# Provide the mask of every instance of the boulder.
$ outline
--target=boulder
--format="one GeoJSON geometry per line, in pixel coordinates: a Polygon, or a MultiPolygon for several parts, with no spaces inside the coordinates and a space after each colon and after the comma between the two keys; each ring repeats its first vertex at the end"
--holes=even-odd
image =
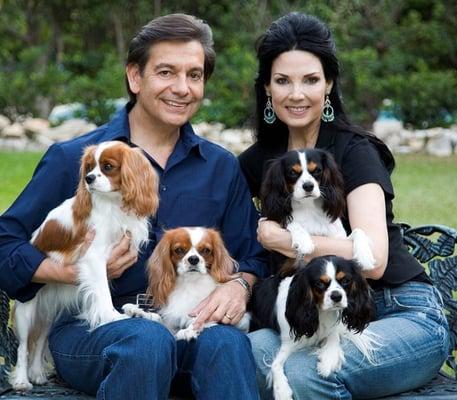
{"type": "Polygon", "coordinates": [[[449,129],[440,128],[435,128],[435,132],[433,132],[433,136],[429,138],[429,139],[426,145],[426,152],[431,155],[436,156],[443,157],[450,156],[454,153],[457,143],[457,133],[449,129]],[[439,133],[437,130],[439,129],[439,133]]]}
{"type": "Polygon", "coordinates": [[[86,133],[95,129],[97,126],[82,119],[71,119],[67,121],[56,127],[50,128],[41,132],[42,135],[53,141],[61,141],[68,140],[86,133]]]}
{"type": "Polygon", "coordinates": [[[0,134],[4,128],[10,125],[10,121],[6,116],[0,115],[0,134]]]}
{"type": "Polygon", "coordinates": [[[29,118],[25,120],[24,120],[22,124],[25,130],[25,134],[30,138],[35,138],[37,134],[38,134],[48,129],[49,129],[49,121],[39,118],[29,118]]]}
{"type": "Polygon", "coordinates": [[[21,138],[25,137],[25,130],[21,124],[17,123],[13,123],[12,125],[9,125],[3,128],[2,132],[1,132],[3,137],[8,138],[21,138]]]}

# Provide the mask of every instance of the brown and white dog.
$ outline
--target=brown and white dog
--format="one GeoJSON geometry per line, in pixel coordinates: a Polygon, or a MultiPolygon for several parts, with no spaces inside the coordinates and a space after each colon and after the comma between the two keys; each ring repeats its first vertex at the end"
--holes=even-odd
{"type": "MultiPolygon", "coordinates": [[[[236,263],[230,256],[219,233],[213,229],[198,227],[182,227],[166,231],[151,256],[148,263],[149,280],[148,293],[153,298],[155,306],[159,308],[158,314],[144,312],[133,304],[128,304],[123,307],[126,314],[156,320],[160,317],[162,322],[175,334],[177,339],[189,340],[197,337],[204,328],[215,325],[212,323],[208,323],[198,330],[194,329],[193,324],[194,319],[188,314],[219,285],[236,278],[236,263]]],[[[246,314],[236,327],[246,331],[249,326],[249,318],[246,314]]]]}
{"type": "Polygon", "coordinates": [[[43,287],[32,300],[25,303],[16,302],[15,315],[15,326],[19,343],[16,367],[10,376],[10,383],[16,390],[28,390],[32,388],[31,382],[42,385],[47,380],[44,362],[44,352],[47,342],[47,336],[52,323],[63,310],[73,309],[80,313],[79,317],[88,322],[90,329],[125,317],[114,309],[110,293],[106,265],[112,249],[128,231],[131,236],[131,246],[138,251],[148,240],[148,217],[156,213],[158,205],[158,176],[140,149],[134,149],[121,142],[113,141],[91,146],[85,149],[81,164],[79,185],[75,196],[67,200],[49,212],[45,220],[32,235],[31,243],[54,261],[64,264],[76,264],[78,285],[48,284],[43,287]],[[86,250],[81,252],[85,237],[90,227],[95,227],[95,236],[86,250]]]}

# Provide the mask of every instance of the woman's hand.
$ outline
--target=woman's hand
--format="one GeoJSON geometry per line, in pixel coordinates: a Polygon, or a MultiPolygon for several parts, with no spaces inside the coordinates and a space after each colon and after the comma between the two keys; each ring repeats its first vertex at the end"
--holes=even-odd
{"type": "Polygon", "coordinates": [[[283,228],[276,222],[265,218],[261,218],[258,223],[257,234],[257,239],[259,242],[265,249],[278,252],[290,258],[295,258],[295,253],[292,249],[292,244],[290,232],[283,228]]]}
{"type": "Polygon", "coordinates": [[[246,306],[248,299],[247,291],[238,282],[230,281],[218,287],[194,309],[191,311],[190,316],[195,316],[197,317],[193,324],[195,330],[199,330],[204,323],[209,322],[218,322],[229,325],[236,325],[242,318],[246,310],[246,306]]]}
{"type": "Polygon", "coordinates": [[[138,252],[130,246],[131,244],[131,235],[128,231],[122,238],[118,244],[113,248],[110,256],[107,262],[107,273],[108,279],[114,279],[118,278],[130,267],[137,262],[138,258],[138,252]]]}

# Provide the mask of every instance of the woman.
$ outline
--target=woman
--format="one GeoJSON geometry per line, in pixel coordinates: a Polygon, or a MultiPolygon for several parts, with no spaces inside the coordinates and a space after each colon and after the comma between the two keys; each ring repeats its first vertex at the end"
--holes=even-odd
{"type": "MultiPolygon", "coordinates": [[[[294,399],[325,399],[374,398],[404,391],[423,385],[435,375],[446,358],[449,344],[448,328],[439,294],[431,284],[422,267],[403,246],[399,227],[393,223],[392,201],[394,196],[390,175],[394,167],[394,157],[380,140],[350,123],[343,109],[339,87],[339,72],[334,43],[328,27],[316,18],[298,13],[291,13],[275,21],[257,43],[258,75],[256,80],[257,122],[256,143],[240,155],[239,159],[253,196],[258,196],[266,162],[289,150],[307,147],[326,149],[333,154],[344,176],[347,207],[344,225],[348,233],[359,227],[370,237],[376,262],[375,269],[364,272],[372,288],[377,311],[376,319],[367,329],[381,336],[383,347],[376,352],[377,365],[372,365],[349,343],[343,344],[346,360],[341,370],[324,379],[316,372],[316,355],[306,350],[292,355],[285,364],[285,371],[294,394],[294,399]]],[[[267,329],[261,329],[250,334],[258,371],[258,378],[265,398],[271,396],[265,380],[275,353],[279,347],[280,341],[277,333],[267,329]]],[[[289,232],[271,220],[260,220],[258,227],[258,238],[264,247],[290,257],[295,257],[289,232]]],[[[307,259],[322,255],[333,254],[352,259],[352,242],[348,239],[338,239],[314,236],[315,250],[307,259]]]]}

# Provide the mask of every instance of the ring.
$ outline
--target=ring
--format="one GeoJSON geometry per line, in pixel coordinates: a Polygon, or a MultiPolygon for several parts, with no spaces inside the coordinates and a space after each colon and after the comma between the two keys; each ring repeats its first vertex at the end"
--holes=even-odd
{"type": "Polygon", "coordinates": [[[230,315],[226,313],[225,316],[227,318],[230,320],[234,319],[233,318],[233,316],[230,316],[230,315]]]}

